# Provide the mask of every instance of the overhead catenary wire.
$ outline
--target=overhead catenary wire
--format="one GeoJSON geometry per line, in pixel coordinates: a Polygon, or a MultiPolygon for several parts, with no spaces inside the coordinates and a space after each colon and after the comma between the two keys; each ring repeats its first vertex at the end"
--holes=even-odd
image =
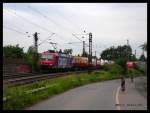
{"type": "Polygon", "coordinates": [[[53,22],[52,23],[57,24],[57,23],[55,23],[52,19],[48,18],[49,17],[40,12],[40,11],[38,11],[38,10],[32,7],[30,5],[28,5],[28,8],[30,8],[33,11],[39,14],[39,15],[41,15],[42,17],[47,18],[47,21],[53,22]],[[50,20],[49,20],[50,19],[50,20]],[[51,20],[51,21],[50,20],[51,20]]]}
{"type": "MultiPolygon", "coordinates": [[[[60,15],[59,16],[61,15],[65,20],[69,20],[64,17],[65,17],[60,14],[60,12],[57,10],[57,13],[59,13],[60,15]]],[[[69,23],[71,23],[72,24],[72,22],[69,21],[69,23]]],[[[88,33],[83,35],[88,35],[88,33]]],[[[78,37],[75,37],[78,38],[81,41],[78,37]]],[[[77,28],[77,29],[79,29],[77,28]]],[[[77,26],[76,26],[77,27],[77,26]]],[[[80,34],[81,35],[81,34],[80,34]]],[[[87,45],[87,44],[86,45],[87,45]]]]}
{"type": "MultiPolygon", "coordinates": [[[[46,28],[39,25],[33,22],[32,22],[28,19],[23,16],[22,16],[17,13],[12,12],[14,11],[9,11],[7,12],[11,12],[16,16],[23,19],[24,20],[29,23],[33,25],[37,26],[45,31],[48,31],[49,33],[49,31],[53,33],[53,32],[47,29],[46,28]]],[[[75,36],[78,40],[83,41],[81,39],[75,36]]],[[[43,17],[49,19],[46,17],[44,17],[44,14],[43,17]]],[[[60,35],[58,34],[57,34],[58,36],[60,35]]],[[[86,45],[88,46],[87,43],[86,45]]],[[[61,37],[60,39],[62,39],[61,37]]],[[[41,13],[41,15],[42,15],[42,14],[41,13]]],[[[55,32],[55,34],[56,34],[56,33],[55,32]]]]}
{"type": "Polygon", "coordinates": [[[69,29],[67,29],[63,26],[59,24],[53,20],[48,16],[42,13],[38,10],[37,9],[32,7],[29,5],[28,4],[28,8],[29,8],[33,11],[37,13],[43,17],[48,21],[51,23],[55,24],[58,28],[61,28],[57,26],[60,26],[64,28],[68,31],[69,30],[70,33],[71,31],[69,29]]]}
{"type": "Polygon", "coordinates": [[[62,18],[63,17],[65,20],[66,21],[70,23],[71,23],[71,24],[74,28],[75,26],[78,31],[80,28],[81,32],[82,30],[77,24],[73,24],[70,20],[71,19],[68,19],[61,14],[60,12],[61,11],[55,10],[58,12],[55,14],[59,14],[60,17],[60,14],[62,18]]]}
{"type": "MultiPolygon", "coordinates": [[[[36,9],[32,7],[29,5],[28,4],[28,8],[29,8],[43,17],[48,21],[51,23],[52,23],[58,26],[62,26],[62,27],[66,29],[66,28],[59,24],[55,22],[50,18],[42,13],[36,9]]],[[[57,33],[54,34],[57,35],[59,39],[63,40],[62,39],[62,36],[61,36],[57,33]]],[[[59,28],[61,27],[57,27],[59,28]]],[[[71,32],[70,33],[71,35],[71,32]]]]}
{"type": "Polygon", "coordinates": [[[40,45],[46,41],[48,39],[54,35],[56,33],[52,33],[51,36],[48,37],[39,44],[40,45]]]}
{"type": "MultiPolygon", "coordinates": [[[[7,25],[13,27],[11,28],[19,29],[19,31],[23,31],[25,33],[26,32],[23,28],[25,27],[23,26],[19,27],[21,26],[17,26],[20,24],[16,24],[14,25],[13,23],[15,19],[13,18],[11,18],[11,25],[8,25],[7,23],[6,27],[7,25]]],[[[14,10],[16,13],[16,3],[14,6],[14,10]]],[[[6,11],[6,9],[3,10],[6,11]]],[[[13,14],[13,16],[14,16],[14,15],[13,14]]]]}
{"type": "Polygon", "coordinates": [[[81,39],[76,36],[77,35],[72,34],[75,38],[81,41],[83,41],[81,39]]]}
{"type": "Polygon", "coordinates": [[[69,42],[65,44],[70,44],[79,43],[83,43],[81,42],[69,42]]]}
{"type": "MultiPolygon", "coordinates": [[[[18,17],[20,17],[24,20],[29,22],[29,23],[37,26],[48,31],[50,30],[48,30],[34,23],[29,21],[25,18],[19,15],[18,15],[15,13],[11,11],[7,11],[14,14],[18,17]]],[[[49,32],[52,32],[52,34],[55,34],[51,31],[49,32]]],[[[40,42],[39,46],[41,44],[40,42]]],[[[17,32],[17,31],[16,30],[16,32],[17,32]]],[[[19,31],[18,30],[18,32],[19,32],[19,31]]],[[[49,37],[48,36],[48,38],[49,38],[49,37]]],[[[44,39],[44,41],[45,41],[45,40],[44,39]]],[[[43,41],[42,40],[42,42],[43,42],[43,41]]]]}
{"type": "Polygon", "coordinates": [[[21,18],[25,21],[33,25],[38,27],[39,28],[43,29],[43,30],[48,32],[55,33],[50,30],[39,25],[33,22],[32,22],[24,17],[14,12],[7,9],[8,10],[4,10],[9,12],[10,12],[10,13],[15,15],[16,16],[21,18]]]}
{"type": "MultiPolygon", "coordinates": [[[[47,29],[42,27],[42,26],[36,24],[35,23],[31,22],[29,20],[15,13],[15,12],[9,10],[4,10],[10,12],[11,14],[15,14],[13,15],[14,16],[14,15],[21,18],[25,21],[35,26],[39,27],[45,31],[46,30],[48,32],[54,33],[54,32],[51,31],[47,29]]],[[[61,36],[55,33],[57,36],[61,36]]],[[[60,39],[62,39],[61,37],[60,39]]],[[[58,37],[59,38],[59,37],[58,37]]]]}
{"type": "MultiPolygon", "coordinates": [[[[84,41],[82,40],[74,34],[72,34],[74,37],[82,42],[84,41]]],[[[89,46],[89,45],[85,43],[85,45],[89,46]]]]}
{"type": "Polygon", "coordinates": [[[20,34],[25,35],[26,35],[26,34],[15,29],[5,26],[2,26],[5,28],[9,30],[14,31],[20,34]]]}
{"type": "MultiPolygon", "coordinates": [[[[16,16],[21,18],[25,21],[27,22],[27,21],[31,24],[39,27],[44,30],[49,31],[53,33],[53,32],[39,25],[32,22],[20,15],[16,14],[16,13],[9,10],[6,10],[11,13],[12,13],[16,16]]],[[[44,14],[43,16],[45,17],[44,14]]],[[[58,33],[57,35],[59,36],[58,33]]],[[[38,11],[38,13],[39,13],[39,12],[38,11]]],[[[41,13],[40,12],[40,14],[41,14],[41,13]]]]}

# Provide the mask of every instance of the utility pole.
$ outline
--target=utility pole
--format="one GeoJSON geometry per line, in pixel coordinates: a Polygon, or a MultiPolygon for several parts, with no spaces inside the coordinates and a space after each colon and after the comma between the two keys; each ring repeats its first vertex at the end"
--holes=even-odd
{"type": "Polygon", "coordinates": [[[128,50],[129,44],[129,40],[127,38],[127,49],[126,50],[127,54],[126,52],[127,56],[127,60],[129,60],[129,55],[128,50]]]}
{"type": "Polygon", "coordinates": [[[36,71],[37,70],[37,66],[38,56],[38,43],[37,45],[38,41],[38,33],[36,31],[33,35],[34,39],[34,47],[33,60],[33,71],[36,71]]]}
{"type": "MultiPolygon", "coordinates": [[[[87,34],[71,34],[74,36],[78,39],[83,42],[83,53],[82,51],[84,57],[85,54],[85,41],[83,39],[83,41],[75,35],[88,35],[89,34],[85,32],[85,29],[84,32],[85,33],[87,34]]],[[[86,38],[83,36],[82,36],[82,38],[86,38]]]]}
{"type": "Polygon", "coordinates": [[[129,44],[129,40],[127,38],[127,47],[129,44]]]}
{"type": "Polygon", "coordinates": [[[92,33],[89,33],[89,54],[88,61],[90,67],[92,63],[92,33]]]}
{"type": "Polygon", "coordinates": [[[83,57],[85,54],[85,41],[83,41],[83,57]]]}
{"type": "Polygon", "coordinates": [[[36,31],[34,35],[33,33],[34,38],[34,42],[35,52],[38,53],[38,46],[37,42],[38,40],[38,33],[36,31]]]}
{"type": "Polygon", "coordinates": [[[136,56],[136,48],[135,50],[135,58],[136,56]]]}
{"type": "MultiPolygon", "coordinates": [[[[38,57],[38,34],[40,33],[35,32],[33,35],[34,44],[32,58],[33,61],[32,66],[32,72],[34,72],[36,70],[38,57]]],[[[27,37],[32,37],[30,35],[27,37]]],[[[29,33],[27,32],[26,32],[27,34],[29,33]]]]}

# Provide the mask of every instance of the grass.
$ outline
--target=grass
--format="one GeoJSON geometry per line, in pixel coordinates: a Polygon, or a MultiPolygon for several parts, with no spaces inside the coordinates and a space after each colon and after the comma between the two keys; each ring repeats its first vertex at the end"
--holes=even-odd
{"type": "MultiPolygon", "coordinates": [[[[42,81],[33,83],[34,84],[29,84],[20,86],[16,86],[11,88],[8,88],[6,85],[3,89],[3,97],[11,96],[12,98],[5,102],[3,102],[3,109],[6,110],[19,110],[38,102],[41,100],[51,97],[55,95],[66,91],[73,88],[91,83],[103,81],[107,80],[118,79],[122,73],[122,68],[118,65],[115,64],[111,65],[104,65],[102,70],[97,71],[93,71],[93,72],[89,74],[87,73],[76,74],[72,74],[68,76],[61,77],[47,80],[42,81]],[[27,91],[39,88],[41,88],[42,87],[48,87],[43,90],[33,93],[24,93],[27,91]]],[[[134,70],[129,73],[131,74],[141,74],[136,70],[134,70]]]]}

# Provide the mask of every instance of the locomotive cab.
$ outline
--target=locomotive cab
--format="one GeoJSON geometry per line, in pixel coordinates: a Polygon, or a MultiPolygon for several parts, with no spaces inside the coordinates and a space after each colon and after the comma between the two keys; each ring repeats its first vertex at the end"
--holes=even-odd
{"type": "Polygon", "coordinates": [[[41,67],[45,67],[54,68],[52,67],[56,66],[56,54],[54,53],[45,52],[41,54],[40,63],[41,67]]]}

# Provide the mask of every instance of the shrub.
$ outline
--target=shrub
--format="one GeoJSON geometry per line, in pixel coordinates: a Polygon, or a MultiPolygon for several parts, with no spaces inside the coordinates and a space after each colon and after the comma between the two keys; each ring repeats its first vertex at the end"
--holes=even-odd
{"type": "Polygon", "coordinates": [[[127,64],[127,59],[122,57],[122,58],[115,59],[117,60],[115,61],[116,63],[117,64],[121,66],[123,70],[123,73],[121,74],[126,74],[127,72],[127,67],[126,62],[127,64]]]}
{"type": "Polygon", "coordinates": [[[131,69],[127,71],[127,76],[129,77],[134,76],[132,77],[138,76],[142,73],[141,72],[135,69],[131,69]]]}
{"type": "Polygon", "coordinates": [[[143,69],[141,68],[140,68],[136,63],[134,68],[139,71],[143,73],[145,73],[144,67],[143,69]]]}
{"type": "Polygon", "coordinates": [[[3,47],[3,56],[7,58],[23,58],[24,53],[23,50],[23,46],[22,48],[18,46],[20,45],[18,44],[14,46],[10,45],[8,45],[3,47]]]}
{"type": "Polygon", "coordinates": [[[112,74],[122,74],[123,73],[123,69],[120,65],[116,64],[106,64],[103,66],[103,70],[106,71],[110,72],[112,74]]]}

